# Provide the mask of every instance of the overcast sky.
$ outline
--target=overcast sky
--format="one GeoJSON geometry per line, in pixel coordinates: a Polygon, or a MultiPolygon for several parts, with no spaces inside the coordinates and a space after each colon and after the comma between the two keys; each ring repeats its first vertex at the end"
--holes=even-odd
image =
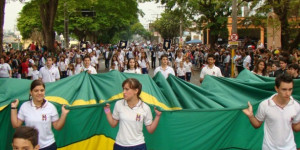
{"type": "MultiPolygon", "coordinates": [[[[145,16],[143,17],[139,16],[139,19],[141,23],[146,29],[150,26],[147,25],[151,22],[155,21],[156,18],[160,18],[160,14],[163,12],[164,8],[159,6],[161,6],[161,5],[154,2],[148,2],[146,3],[140,3],[139,5],[139,9],[141,9],[145,14],[145,16]]],[[[4,30],[9,30],[14,31],[17,23],[17,20],[18,14],[21,10],[24,4],[17,1],[15,2],[7,2],[5,8],[5,15],[4,26],[4,30]]]]}

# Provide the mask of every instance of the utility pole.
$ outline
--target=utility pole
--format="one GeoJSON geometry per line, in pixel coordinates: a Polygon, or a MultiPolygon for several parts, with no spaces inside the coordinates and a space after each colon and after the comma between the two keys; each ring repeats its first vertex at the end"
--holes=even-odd
{"type": "MultiPolygon", "coordinates": [[[[232,30],[231,34],[233,35],[233,34],[237,35],[237,0],[232,0],[232,16],[231,14],[232,18],[232,30]]],[[[235,75],[234,72],[235,74],[235,66],[233,62],[233,58],[235,54],[235,49],[237,49],[238,45],[232,45],[231,48],[232,46],[231,57],[231,75],[232,79],[235,75]]]]}
{"type": "Polygon", "coordinates": [[[237,0],[233,0],[232,3],[232,34],[237,34],[237,0]]]}

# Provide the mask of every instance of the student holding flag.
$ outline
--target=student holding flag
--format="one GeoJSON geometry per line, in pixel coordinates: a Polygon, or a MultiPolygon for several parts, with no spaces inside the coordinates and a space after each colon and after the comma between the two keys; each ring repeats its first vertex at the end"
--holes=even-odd
{"type": "Polygon", "coordinates": [[[112,114],[110,110],[110,106],[108,102],[104,108],[108,122],[114,128],[119,122],[119,130],[115,142],[114,146],[114,150],[132,150],[137,149],[142,150],[146,150],[146,146],[143,133],[143,124],[145,124],[146,128],[149,133],[153,133],[155,131],[160,119],[161,112],[154,108],[156,115],[155,119],[153,120],[152,114],[149,106],[145,103],[139,97],[141,93],[142,87],[141,83],[137,79],[129,78],[124,81],[122,85],[123,89],[123,95],[124,99],[117,101],[114,108],[113,112],[112,114]]]}

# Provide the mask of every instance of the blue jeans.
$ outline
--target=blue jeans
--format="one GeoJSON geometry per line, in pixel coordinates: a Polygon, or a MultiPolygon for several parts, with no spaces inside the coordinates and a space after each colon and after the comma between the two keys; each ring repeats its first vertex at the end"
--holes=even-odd
{"type": "Polygon", "coordinates": [[[126,146],[121,146],[115,143],[114,146],[113,150],[147,150],[145,142],[144,144],[137,145],[135,146],[131,146],[125,147],[126,146]]]}

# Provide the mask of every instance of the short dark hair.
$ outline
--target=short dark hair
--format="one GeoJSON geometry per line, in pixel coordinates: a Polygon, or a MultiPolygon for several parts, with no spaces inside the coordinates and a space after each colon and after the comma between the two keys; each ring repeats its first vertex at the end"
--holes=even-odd
{"type": "Polygon", "coordinates": [[[279,60],[279,62],[282,61],[285,63],[287,63],[288,62],[286,58],[281,57],[279,60]]]}
{"type": "Polygon", "coordinates": [[[160,59],[162,60],[165,56],[168,60],[168,55],[167,54],[163,54],[160,59]]]}
{"type": "Polygon", "coordinates": [[[88,56],[86,56],[82,59],[85,60],[87,57],[90,61],[92,59],[88,56]]]}
{"type": "Polygon", "coordinates": [[[51,56],[47,56],[46,60],[49,59],[53,60],[53,57],[51,56]]]}
{"type": "Polygon", "coordinates": [[[37,144],[38,146],[38,130],[34,128],[25,126],[21,126],[21,127],[16,128],[16,130],[13,136],[13,140],[17,138],[25,139],[30,141],[34,148],[37,144]]]}
{"type": "Polygon", "coordinates": [[[275,85],[278,89],[280,86],[281,82],[289,83],[293,83],[293,78],[289,75],[285,73],[286,74],[282,74],[276,77],[275,81],[275,85]]]}
{"type": "Polygon", "coordinates": [[[215,61],[215,55],[210,53],[209,55],[208,53],[207,60],[209,58],[213,58],[215,61]]]}
{"type": "Polygon", "coordinates": [[[291,64],[287,67],[290,69],[292,68],[299,71],[299,65],[297,64],[291,64]]]}

